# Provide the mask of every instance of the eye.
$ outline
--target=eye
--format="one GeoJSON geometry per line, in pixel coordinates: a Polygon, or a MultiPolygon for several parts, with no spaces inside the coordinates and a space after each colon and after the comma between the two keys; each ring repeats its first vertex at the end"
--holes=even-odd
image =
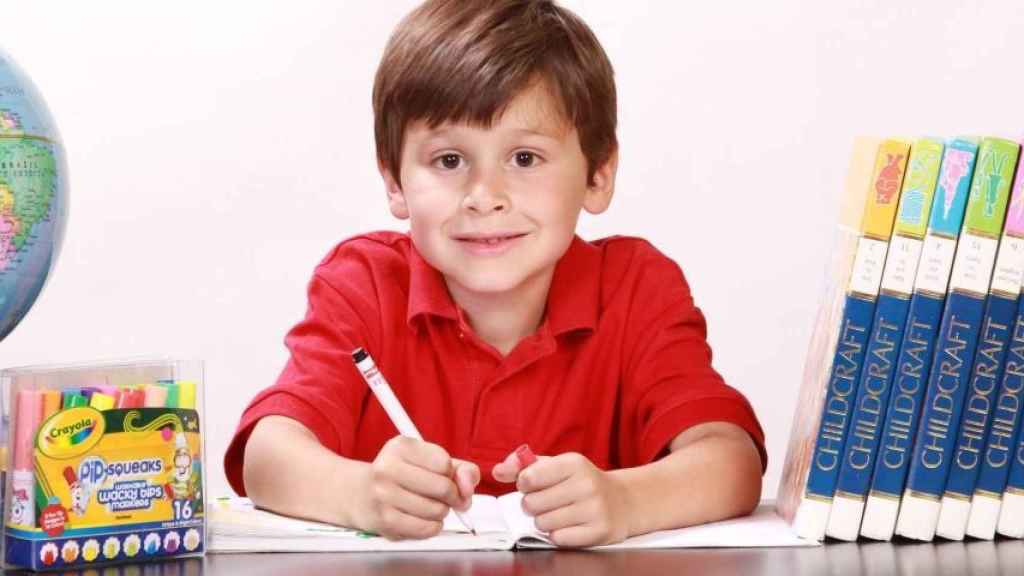
{"type": "Polygon", "coordinates": [[[462,157],[457,154],[451,153],[447,153],[440,156],[434,160],[434,164],[439,166],[447,170],[453,170],[458,168],[461,164],[462,157]]]}
{"type": "Polygon", "coordinates": [[[527,151],[521,151],[515,153],[514,159],[517,166],[523,168],[533,167],[538,161],[538,157],[535,153],[527,151]]]}

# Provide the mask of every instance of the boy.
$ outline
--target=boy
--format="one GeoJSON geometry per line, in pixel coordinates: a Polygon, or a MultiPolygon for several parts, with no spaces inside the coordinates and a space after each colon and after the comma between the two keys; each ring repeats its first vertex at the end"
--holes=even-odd
{"type": "Polygon", "coordinates": [[[292,356],[276,384],[260,393],[246,409],[224,461],[232,487],[269,510],[373,531],[390,538],[421,538],[437,534],[450,508],[467,509],[472,493],[524,492],[523,507],[559,546],[583,546],[617,542],[633,535],[741,515],[757,506],[765,460],[763,434],[749,404],[711,368],[704,320],[677,265],[643,240],[617,237],[587,243],[573,234],[581,209],[596,215],[610,206],[617,166],[616,97],[611,66],[595,36],[576,16],[546,0],[428,0],[399,24],[387,46],[376,77],[373,97],[378,159],[391,214],[410,221],[410,233],[373,233],[342,242],[317,268],[309,286],[308,315],[285,338],[292,356]],[[426,440],[401,438],[349,359],[356,347],[367,348],[426,440]],[[545,457],[523,470],[512,451],[524,442],[545,457]]]}

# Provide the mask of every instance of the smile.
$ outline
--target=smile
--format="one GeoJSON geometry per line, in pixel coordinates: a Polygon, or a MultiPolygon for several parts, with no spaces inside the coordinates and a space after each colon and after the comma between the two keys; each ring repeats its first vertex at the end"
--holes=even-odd
{"type": "Polygon", "coordinates": [[[519,240],[527,235],[524,233],[502,233],[500,234],[456,236],[455,239],[461,247],[472,254],[489,256],[502,254],[512,247],[519,240]]]}

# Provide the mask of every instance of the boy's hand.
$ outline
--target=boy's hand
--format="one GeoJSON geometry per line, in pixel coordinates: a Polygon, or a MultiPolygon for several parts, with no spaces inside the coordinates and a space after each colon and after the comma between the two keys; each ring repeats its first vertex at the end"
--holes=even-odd
{"type": "Polygon", "coordinates": [[[424,538],[435,535],[441,531],[444,519],[452,507],[461,510],[468,509],[473,492],[481,477],[476,464],[451,458],[441,446],[397,435],[386,443],[370,466],[361,486],[363,506],[357,522],[360,528],[374,532],[389,539],[424,538]]]}
{"type": "Polygon", "coordinates": [[[567,453],[552,457],[541,457],[526,469],[522,469],[514,452],[503,462],[495,466],[492,473],[495,479],[501,482],[516,482],[517,489],[524,494],[522,505],[524,512],[533,517],[537,528],[548,533],[551,540],[559,546],[590,546],[620,542],[630,535],[628,491],[612,474],[602,471],[581,454],[567,453]]]}

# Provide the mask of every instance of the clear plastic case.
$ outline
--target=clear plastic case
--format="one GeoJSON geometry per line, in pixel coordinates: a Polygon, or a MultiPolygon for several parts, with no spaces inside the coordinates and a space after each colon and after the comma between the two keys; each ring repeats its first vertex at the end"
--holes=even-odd
{"type": "Polygon", "coordinates": [[[6,436],[2,438],[6,452],[3,491],[4,530],[3,555],[5,567],[39,570],[62,570],[122,562],[136,562],[202,554],[205,549],[205,449],[203,439],[203,365],[201,361],[151,358],[94,363],[13,368],[0,371],[6,436]]]}

